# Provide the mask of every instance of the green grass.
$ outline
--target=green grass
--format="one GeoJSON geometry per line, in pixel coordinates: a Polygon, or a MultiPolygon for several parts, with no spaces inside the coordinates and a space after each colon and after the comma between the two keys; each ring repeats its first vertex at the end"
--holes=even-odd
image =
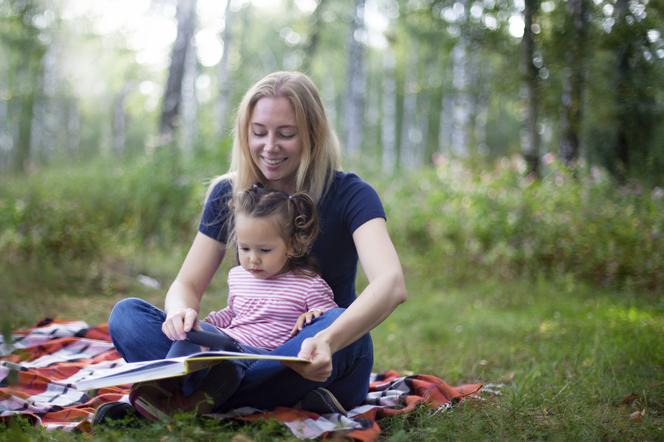
{"type": "MultiPolygon", "coordinates": [[[[599,289],[577,283],[573,278],[507,281],[489,280],[448,283],[434,263],[405,255],[410,299],[374,331],[377,371],[388,369],[436,374],[450,383],[504,383],[501,396],[488,396],[485,401],[469,400],[451,411],[432,415],[431,410],[424,407],[411,414],[381,421],[384,440],[399,441],[424,440],[663,440],[664,428],[664,300],[655,294],[599,289]],[[640,422],[630,419],[631,412],[646,410],[640,422]]],[[[171,253],[150,253],[113,264],[98,279],[73,279],[57,266],[31,262],[2,273],[3,294],[11,294],[1,302],[12,315],[11,326],[28,325],[43,317],[56,315],[64,319],[85,319],[91,324],[104,321],[114,301],[128,295],[138,295],[160,305],[164,291],[146,289],[135,281],[135,275],[142,272],[158,279],[166,286],[184,252],[171,253]]],[[[284,426],[273,422],[243,424],[232,422],[217,423],[185,416],[170,425],[136,422],[96,429],[93,434],[72,435],[59,432],[45,432],[15,423],[0,432],[0,440],[211,440],[293,440],[284,426]]],[[[226,263],[216,278],[201,311],[224,305],[226,263]]],[[[66,266],[73,275],[78,269],[66,266]]]]}

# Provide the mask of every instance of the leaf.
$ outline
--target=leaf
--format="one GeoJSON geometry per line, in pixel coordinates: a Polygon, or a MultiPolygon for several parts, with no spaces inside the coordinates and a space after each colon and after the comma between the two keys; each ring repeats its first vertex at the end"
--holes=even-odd
{"type": "Polygon", "coordinates": [[[642,419],[645,414],[645,409],[639,411],[638,410],[630,414],[629,419],[635,422],[641,422],[642,419]]]}

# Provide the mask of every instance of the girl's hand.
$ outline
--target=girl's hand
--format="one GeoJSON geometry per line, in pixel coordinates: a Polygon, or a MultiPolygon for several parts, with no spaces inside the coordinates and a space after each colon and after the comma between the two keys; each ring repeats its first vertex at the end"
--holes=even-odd
{"type": "Polygon", "coordinates": [[[191,308],[187,308],[168,314],[166,319],[162,325],[162,332],[170,339],[174,341],[177,340],[182,340],[186,339],[186,332],[190,331],[192,328],[197,329],[199,328],[198,321],[198,312],[191,308]]]}
{"type": "Polygon", "coordinates": [[[323,382],[329,378],[332,372],[332,352],[330,346],[327,341],[317,336],[303,340],[298,357],[309,360],[309,363],[289,362],[284,362],[284,364],[298,373],[304,378],[312,381],[323,382]]]}
{"type": "Polygon", "coordinates": [[[315,309],[308,312],[301,314],[297,320],[290,334],[290,337],[294,336],[300,331],[304,328],[305,324],[309,325],[314,318],[318,318],[325,313],[321,310],[315,309]]]}

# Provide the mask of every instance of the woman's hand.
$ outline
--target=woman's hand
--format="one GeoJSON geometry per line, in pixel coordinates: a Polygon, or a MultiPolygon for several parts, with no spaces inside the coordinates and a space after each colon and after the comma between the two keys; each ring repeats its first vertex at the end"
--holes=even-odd
{"type": "Polygon", "coordinates": [[[312,381],[323,382],[329,378],[332,372],[332,352],[329,343],[323,338],[317,335],[303,341],[298,357],[309,360],[309,363],[289,362],[284,362],[284,364],[298,373],[304,378],[312,381]]]}
{"type": "Polygon", "coordinates": [[[198,329],[198,312],[191,308],[187,308],[168,314],[166,319],[162,325],[162,331],[168,338],[174,341],[186,339],[186,332],[190,331],[193,328],[198,329]]]}
{"type": "Polygon", "coordinates": [[[297,320],[291,331],[290,336],[291,337],[295,336],[297,333],[303,329],[305,325],[309,325],[314,318],[318,318],[325,313],[321,310],[315,309],[308,312],[301,314],[297,320]]]}

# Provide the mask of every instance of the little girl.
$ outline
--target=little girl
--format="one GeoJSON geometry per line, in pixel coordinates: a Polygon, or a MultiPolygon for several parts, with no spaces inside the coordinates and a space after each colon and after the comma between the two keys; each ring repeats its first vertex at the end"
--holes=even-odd
{"type": "MultiPolygon", "coordinates": [[[[229,237],[236,245],[240,265],[231,269],[228,276],[228,307],[210,314],[199,325],[202,330],[219,334],[218,339],[224,343],[214,349],[239,352],[265,354],[284,343],[306,325],[329,309],[337,307],[330,287],[315,271],[315,266],[309,252],[318,232],[318,222],[315,204],[306,193],[291,194],[265,189],[259,185],[254,185],[247,191],[237,194],[229,204],[234,220],[229,224],[233,229],[229,237]]],[[[164,419],[175,411],[195,411],[202,414],[210,411],[227,400],[238,387],[251,360],[225,361],[207,370],[202,370],[184,377],[136,384],[132,389],[129,400],[138,412],[149,419],[164,419]]],[[[192,340],[174,341],[167,357],[178,357],[205,350],[192,340]]]]}

